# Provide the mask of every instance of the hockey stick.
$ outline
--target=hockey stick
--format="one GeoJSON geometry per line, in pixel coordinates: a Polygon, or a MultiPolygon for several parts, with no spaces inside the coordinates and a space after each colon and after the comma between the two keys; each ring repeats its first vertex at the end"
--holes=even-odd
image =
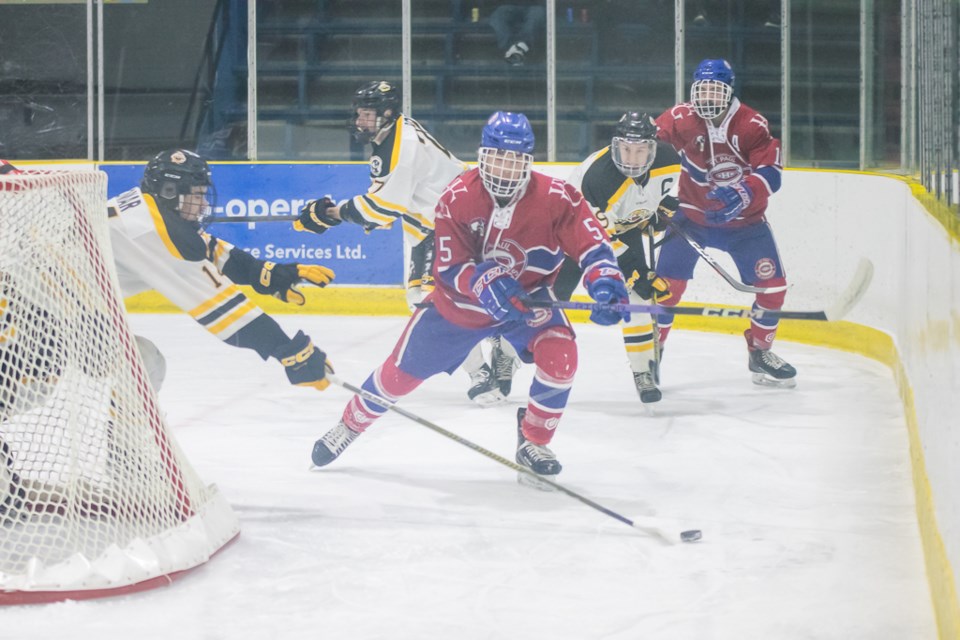
{"type": "Polygon", "coordinates": [[[680,315],[693,315],[726,318],[767,318],[833,321],[841,319],[851,310],[864,294],[872,279],[873,265],[868,259],[862,258],[852,280],[844,292],[827,309],[816,311],[794,311],[726,308],[714,305],[673,307],[654,304],[614,304],[541,300],[526,298],[522,301],[528,307],[579,310],[610,310],[618,312],[628,312],[665,313],[680,315]]]}
{"type": "MultiPolygon", "coordinates": [[[[655,315],[651,314],[652,335],[651,334],[654,347],[653,368],[653,377],[656,384],[659,384],[659,370],[661,358],[661,344],[659,330],[659,324],[655,315]]],[[[648,260],[649,268],[656,273],[656,264],[654,230],[652,225],[647,224],[646,232],[648,243],[648,260]]]]}
{"type": "MultiPolygon", "coordinates": [[[[637,530],[665,545],[672,545],[676,541],[671,535],[659,528],[639,524],[607,508],[588,498],[495,453],[394,404],[383,398],[342,380],[334,375],[327,375],[327,379],[332,383],[356,394],[371,402],[385,407],[445,437],[471,449],[517,472],[529,476],[538,482],[549,486],[612,518],[637,530]]],[[[684,542],[695,542],[701,538],[700,530],[681,531],[680,540],[684,542]]]]}
{"type": "Polygon", "coordinates": [[[287,215],[270,215],[258,216],[254,215],[234,216],[226,216],[210,217],[204,221],[205,224],[226,223],[272,222],[292,222],[298,220],[300,216],[295,214],[287,215]]]}
{"type": "MultiPolygon", "coordinates": [[[[675,222],[669,218],[663,218],[670,229],[688,243],[701,258],[735,289],[742,292],[753,293],[775,293],[785,291],[788,287],[785,285],[770,287],[760,287],[744,284],[730,274],[711,256],[707,253],[705,249],[675,222]]],[[[665,241],[670,238],[665,238],[665,241]]]]}

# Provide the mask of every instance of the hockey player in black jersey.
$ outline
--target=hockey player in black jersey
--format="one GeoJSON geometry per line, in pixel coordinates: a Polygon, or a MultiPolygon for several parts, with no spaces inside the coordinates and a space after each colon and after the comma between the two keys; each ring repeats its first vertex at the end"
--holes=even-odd
{"type": "MultiPolygon", "coordinates": [[[[140,187],[128,190],[108,202],[111,241],[122,292],[125,297],[154,288],[192,317],[203,327],[229,345],[253,350],[263,359],[276,358],[282,365],[291,384],[324,390],[329,384],[326,374],[330,367],[323,352],[316,347],[302,330],[291,339],[273,318],[266,314],[238,288],[237,284],[249,285],[257,292],[299,305],[305,304],[305,297],[296,287],[303,282],[324,287],[332,281],[335,273],[325,266],[263,261],[205,231],[202,223],[211,210],[215,191],[207,163],[195,153],[180,148],[159,153],[148,163],[140,187]]],[[[148,369],[157,364],[145,358],[148,369]]]]}
{"type": "MultiPolygon", "coordinates": [[[[677,207],[677,198],[672,195],[680,169],[678,155],[668,146],[658,147],[656,139],[657,127],[650,115],[633,111],[624,114],[617,124],[610,145],[593,153],[575,169],[568,180],[581,191],[612,239],[620,268],[628,280],[631,302],[641,304],[645,301],[665,299],[669,294],[667,283],[652,269],[644,248],[644,243],[652,232],[662,231],[665,225],[663,218],[672,216],[677,207]]],[[[624,343],[637,391],[643,403],[658,402],[662,396],[657,384],[657,352],[652,316],[634,313],[631,320],[622,327],[624,343]]],[[[574,262],[567,260],[561,269],[555,289],[559,299],[569,300],[582,275],[574,262]]]]}

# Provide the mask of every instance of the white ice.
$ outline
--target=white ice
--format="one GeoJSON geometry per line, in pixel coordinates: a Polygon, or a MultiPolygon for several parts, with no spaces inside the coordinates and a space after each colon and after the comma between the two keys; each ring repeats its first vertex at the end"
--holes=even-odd
{"type": "MultiPolygon", "coordinates": [[[[578,325],[581,364],[566,413],[551,446],[565,467],[559,479],[569,487],[626,517],[674,531],[702,528],[703,542],[667,547],[563,494],[543,493],[517,484],[514,471],[392,412],[378,422],[328,468],[309,471],[312,442],[336,423],[349,394],[334,387],[322,393],[289,387],[278,364],[218,343],[185,316],[133,316],[134,329],[155,341],[168,358],[168,376],[160,397],[172,429],[203,480],[218,484],[241,518],[242,535],[209,564],[165,588],[121,598],[0,609],[0,638],[76,639],[151,638],[251,640],[297,638],[382,639],[513,638],[659,640],[934,639],[936,634],[915,515],[906,429],[892,374],[884,366],[859,356],[780,341],[775,349],[799,369],[799,387],[790,391],[751,384],[742,336],[677,331],[671,337],[663,366],[663,400],[646,411],[636,398],[617,329],[578,325]]],[[[405,408],[512,460],[516,409],[523,405],[532,372],[529,366],[520,370],[508,405],[483,410],[466,400],[467,375],[433,377],[402,403],[405,408]]],[[[286,329],[304,328],[330,354],[340,376],[359,385],[391,349],[405,319],[280,316],[286,329]]]]}

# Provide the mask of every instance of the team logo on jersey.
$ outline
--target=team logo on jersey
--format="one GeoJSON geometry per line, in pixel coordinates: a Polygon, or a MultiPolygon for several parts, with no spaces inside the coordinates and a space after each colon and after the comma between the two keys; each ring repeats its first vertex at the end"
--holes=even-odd
{"type": "Polygon", "coordinates": [[[505,268],[513,278],[519,278],[521,274],[525,269],[527,265],[527,257],[526,253],[520,245],[511,239],[501,239],[493,250],[485,254],[486,259],[492,259],[505,268]]]}
{"type": "Polygon", "coordinates": [[[766,280],[772,278],[776,273],[776,264],[771,258],[765,257],[757,261],[754,268],[755,274],[759,280],[766,280]]]}
{"type": "Polygon", "coordinates": [[[744,175],[743,168],[738,164],[729,156],[718,156],[714,165],[707,173],[707,178],[710,183],[717,186],[726,186],[740,182],[744,175]]]}
{"type": "Polygon", "coordinates": [[[552,319],[553,313],[552,309],[545,309],[537,308],[532,310],[532,316],[528,315],[525,318],[525,322],[529,327],[534,328],[544,325],[552,319]]]}
{"type": "Polygon", "coordinates": [[[370,160],[370,172],[372,176],[378,176],[381,174],[383,167],[383,161],[379,156],[373,155],[370,160]]]}

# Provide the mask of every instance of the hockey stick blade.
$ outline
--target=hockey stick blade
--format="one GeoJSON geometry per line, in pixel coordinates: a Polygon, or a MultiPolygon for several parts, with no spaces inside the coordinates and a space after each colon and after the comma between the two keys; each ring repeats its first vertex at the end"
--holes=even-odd
{"type": "Polygon", "coordinates": [[[784,292],[787,288],[786,285],[770,287],[759,287],[745,284],[735,278],[730,274],[695,240],[673,220],[666,218],[666,223],[671,230],[687,242],[702,259],[727,282],[735,289],[742,292],[760,294],[784,292]]]}
{"type": "Polygon", "coordinates": [[[874,270],[873,262],[863,256],[859,262],[853,278],[848,286],[834,302],[824,312],[827,320],[832,321],[839,320],[846,316],[861,299],[872,281],[874,270]]]}
{"type": "MultiPolygon", "coordinates": [[[[477,452],[515,471],[526,475],[610,517],[635,529],[664,545],[674,545],[678,538],[657,527],[637,523],[564,486],[466,439],[379,396],[345,381],[334,375],[328,375],[327,379],[333,384],[358,395],[369,401],[382,406],[443,436],[477,452]]],[[[682,531],[678,539],[683,542],[695,542],[701,539],[699,530],[682,531]]]]}

